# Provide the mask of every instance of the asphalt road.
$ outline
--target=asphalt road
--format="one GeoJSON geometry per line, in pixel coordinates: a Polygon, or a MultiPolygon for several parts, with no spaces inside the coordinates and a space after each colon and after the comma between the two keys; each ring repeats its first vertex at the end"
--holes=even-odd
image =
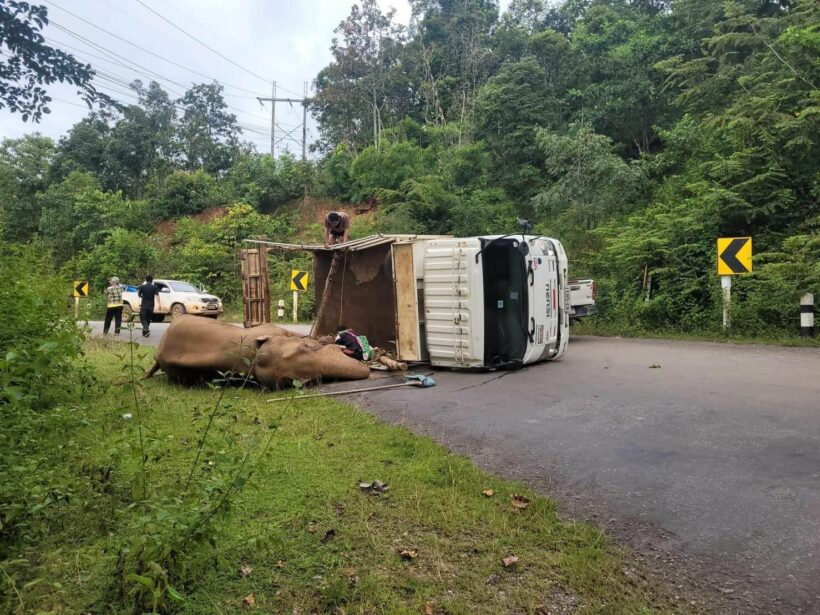
{"type": "Polygon", "coordinates": [[[435,389],[406,388],[371,394],[363,403],[378,416],[431,436],[494,472],[524,480],[544,494],[558,496],[567,514],[595,520],[609,532],[647,556],[688,577],[702,580],[735,605],[731,612],[820,613],[820,350],[704,343],[576,337],[563,359],[511,372],[477,374],[437,371],[435,389]]]}
{"type": "MultiPolygon", "coordinates": [[[[427,434],[493,472],[525,481],[542,494],[556,496],[568,516],[593,520],[621,542],[633,547],[656,572],[676,582],[683,578],[726,602],[717,612],[748,613],[820,613],[820,350],[812,349],[653,340],[575,337],[565,358],[512,372],[474,373],[436,371],[437,386],[431,389],[404,388],[358,396],[358,403],[384,420],[427,434]]],[[[134,337],[140,343],[157,344],[168,324],[153,324],[151,338],[134,337]]],[[[91,323],[92,332],[101,333],[101,323],[91,323]]],[[[296,324],[295,330],[307,333],[309,326],[296,324]]]]}

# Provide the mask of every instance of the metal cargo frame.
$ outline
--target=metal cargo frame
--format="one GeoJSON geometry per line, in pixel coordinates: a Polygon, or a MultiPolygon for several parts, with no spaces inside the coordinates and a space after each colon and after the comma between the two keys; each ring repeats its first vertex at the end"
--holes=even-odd
{"type": "Polygon", "coordinates": [[[426,240],[447,237],[424,235],[376,235],[327,247],[321,245],[279,243],[260,240],[246,240],[247,243],[257,245],[260,251],[312,252],[314,256],[314,290],[317,310],[311,333],[312,338],[334,334],[341,324],[367,337],[371,344],[395,353],[398,359],[404,361],[425,361],[428,357],[423,343],[424,309],[421,288],[423,273],[420,267],[420,254],[426,240]]]}

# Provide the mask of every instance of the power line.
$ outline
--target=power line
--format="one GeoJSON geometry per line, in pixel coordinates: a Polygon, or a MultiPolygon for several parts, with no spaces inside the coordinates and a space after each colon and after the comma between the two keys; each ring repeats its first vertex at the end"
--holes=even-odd
{"type": "MultiPolygon", "coordinates": [[[[189,67],[184,66],[150,50],[109,31],[78,15],[62,7],[51,0],[44,0],[45,2],[102,32],[165,62],[209,80],[219,82],[234,89],[251,94],[258,94],[255,92],[235,85],[229,84],[213,77],[209,76],[189,67]]],[[[50,25],[58,25],[52,20],[50,25]]]]}
{"type": "Polygon", "coordinates": [[[224,55],[197,38],[158,12],[141,0],[137,0],[138,4],[150,11],[164,21],[193,40],[220,57],[249,74],[267,83],[268,80],[224,55]]]}
{"type": "MultiPolygon", "coordinates": [[[[173,84],[185,90],[189,89],[189,86],[162,75],[123,56],[104,47],[85,37],[74,32],[68,28],[52,21],[51,23],[60,30],[99,51],[112,59],[107,61],[121,66],[131,71],[144,78],[162,81],[173,84]],[[124,64],[114,59],[114,57],[119,58],[131,65],[124,64]],[[146,72],[144,73],[134,69],[134,66],[146,72]]],[[[226,107],[234,110],[253,118],[266,120],[267,118],[252,113],[226,103],[226,107]]],[[[176,91],[166,85],[165,87],[181,98],[184,94],[182,92],[176,91]]],[[[78,48],[65,45],[70,48],[76,49],[78,48]]],[[[83,54],[89,52],[81,50],[83,54]]],[[[130,87],[130,83],[125,83],[128,87],[130,87]]],[[[62,44],[57,41],[56,44],[62,44]]],[[[95,71],[100,72],[97,68],[95,71]]]]}

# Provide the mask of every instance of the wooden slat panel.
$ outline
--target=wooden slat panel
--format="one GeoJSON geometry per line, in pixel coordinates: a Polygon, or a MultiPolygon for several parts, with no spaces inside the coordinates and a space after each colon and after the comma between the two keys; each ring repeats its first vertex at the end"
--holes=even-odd
{"type": "Polygon", "coordinates": [[[261,246],[258,248],[244,249],[240,251],[240,259],[242,278],[244,327],[250,327],[271,321],[267,255],[267,249],[261,246]]]}
{"type": "Polygon", "coordinates": [[[394,285],[396,301],[397,354],[400,361],[416,361],[421,360],[421,353],[419,335],[419,321],[416,284],[413,257],[413,244],[394,244],[393,251],[394,285]]]}

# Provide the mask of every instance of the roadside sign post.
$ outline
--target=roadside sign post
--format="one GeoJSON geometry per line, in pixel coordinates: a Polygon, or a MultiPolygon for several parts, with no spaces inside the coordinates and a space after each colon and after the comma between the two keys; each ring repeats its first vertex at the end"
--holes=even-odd
{"type": "Polygon", "coordinates": [[[74,310],[75,320],[79,320],[79,315],[80,297],[89,297],[90,291],[89,282],[86,280],[82,281],[74,280],[72,286],[72,295],[74,299],[74,310]]]}
{"type": "Polygon", "coordinates": [[[731,312],[730,314],[732,276],[752,273],[752,237],[735,237],[733,238],[717,238],[717,273],[721,279],[723,310],[723,330],[728,330],[731,326],[731,312]]]}
{"type": "Polygon", "coordinates": [[[298,295],[299,293],[307,290],[309,275],[307,271],[293,270],[292,269],[290,281],[290,288],[293,292],[293,322],[298,323],[298,295]]]}

